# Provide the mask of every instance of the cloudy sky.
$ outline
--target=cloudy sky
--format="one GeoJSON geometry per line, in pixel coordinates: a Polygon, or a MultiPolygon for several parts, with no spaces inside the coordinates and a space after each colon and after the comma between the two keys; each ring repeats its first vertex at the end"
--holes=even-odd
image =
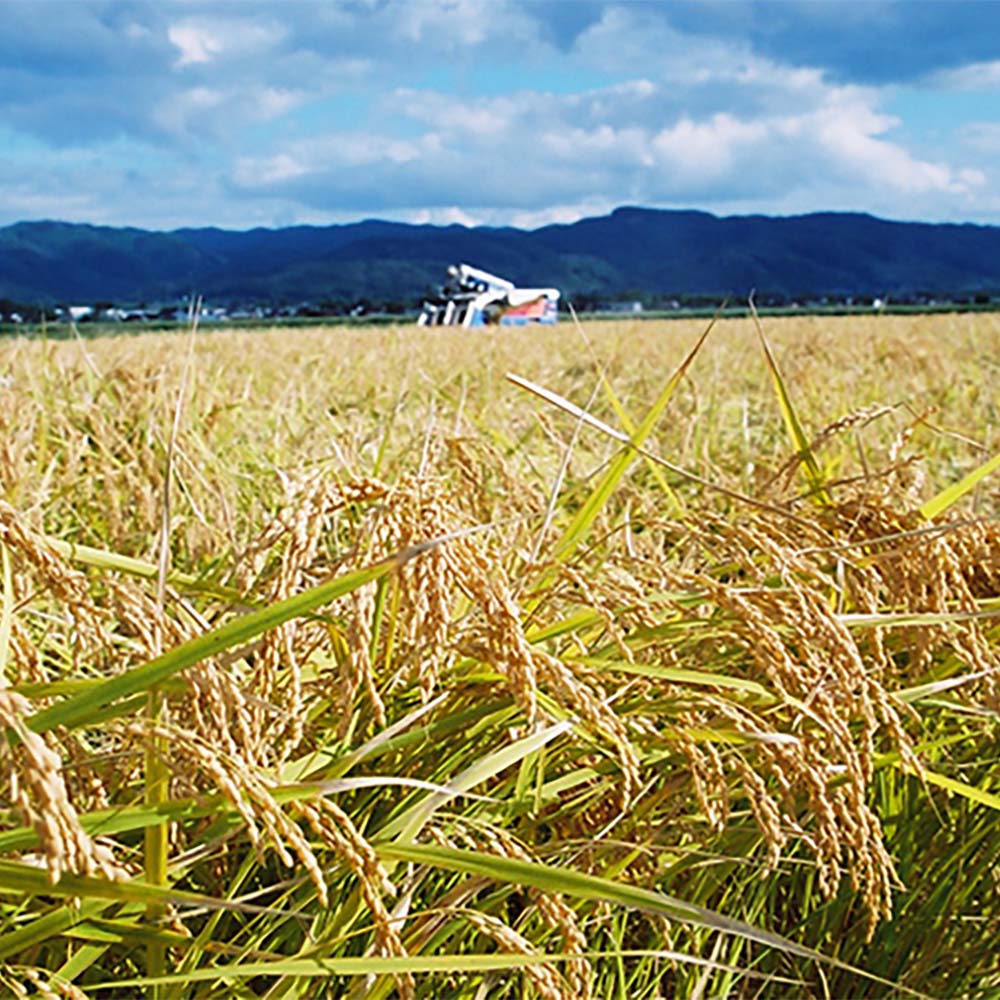
{"type": "Polygon", "coordinates": [[[664,3],[555,0],[358,0],[351,2],[0,0],[0,223],[45,218],[167,229],[191,224],[239,228],[348,221],[366,217],[533,226],[603,213],[621,204],[700,208],[720,214],[861,210],[891,218],[1000,223],[1000,2],[913,0],[887,2],[738,0],[664,3]]]}

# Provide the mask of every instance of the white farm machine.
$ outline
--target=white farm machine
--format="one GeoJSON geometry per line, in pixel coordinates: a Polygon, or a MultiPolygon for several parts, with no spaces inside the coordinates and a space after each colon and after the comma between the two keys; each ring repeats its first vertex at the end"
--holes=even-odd
{"type": "Polygon", "coordinates": [[[449,266],[447,280],[436,297],[425,301],[417,324],[424,326],[440,325],[474,327],[489,325],[525,325],[531,323],[555,324],[560,292],[552,288],[518,288],[511,282],[466,264],[449,266]]]}

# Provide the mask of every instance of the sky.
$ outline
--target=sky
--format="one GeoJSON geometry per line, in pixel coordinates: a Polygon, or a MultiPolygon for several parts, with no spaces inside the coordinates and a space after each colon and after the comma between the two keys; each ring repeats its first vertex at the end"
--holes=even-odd
{"type": "Polygon", "coordinates": [[[719,215],[861,210],[886,218],[1000,224],[1000,3],[974,0],[610,2],[583,0],[355,0],[351,2],[0,0],[0,225],[41,218],[158,229],[209,225],[240,229],[385,218],[414,222],[536,226],[604,214],[620,205],[702,209],[719,215]]]}

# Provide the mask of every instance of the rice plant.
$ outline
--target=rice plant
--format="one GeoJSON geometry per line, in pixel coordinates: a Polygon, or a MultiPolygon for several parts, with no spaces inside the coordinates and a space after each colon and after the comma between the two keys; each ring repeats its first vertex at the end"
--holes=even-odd
{"type": "Polygon", "coordinates": [[[0,993],[13,996],[292,997],[998,997],[997,653],[1000,600],[995,373],[1000,327],[990,315],[695,323],[623,323],[482,334],[409,328],[218,332],[56,343],[28,337],[0,343],[0,711],[4,784],[0,830],[0,993]]]}

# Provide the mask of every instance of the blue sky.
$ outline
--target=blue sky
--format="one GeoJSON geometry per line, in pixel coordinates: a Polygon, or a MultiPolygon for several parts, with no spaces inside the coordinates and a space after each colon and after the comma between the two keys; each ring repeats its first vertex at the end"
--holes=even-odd
{"type": "Polygon", "coordinates": [[[621,204],[698,208],[722,214],[860,210],[891,218],[1000,223],[1000,2],[909,0],[905,2],[770,2],[743,0],[661,3],[576,0],[355,0],[348,2],[0,0],[0,224],[43,218],[166,229],[207,224],[239,229],[379,217],[421,222],[534,226],[603,213],[621,204]]]}

